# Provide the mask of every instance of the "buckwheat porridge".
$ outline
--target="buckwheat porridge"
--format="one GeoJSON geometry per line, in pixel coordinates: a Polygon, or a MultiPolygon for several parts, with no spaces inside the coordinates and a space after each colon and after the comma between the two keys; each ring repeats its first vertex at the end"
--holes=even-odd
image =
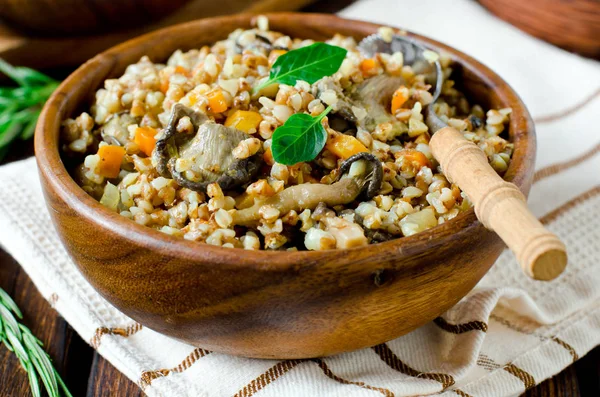
{"type": "MultiPolygon", "coordinates": [[[[190,240],[221,246],[258,250],[319,250],[356,247],[411,235],[450,220],[472,205],[459,188],[446,179],[428,148],[430,136],[422,111],[432,100],[430,77],[404,65],[402,53],[365,58],[358,50],[354,38],[336,35],[322,44],[291,37],[268,29],[268,19],[258,16],[256,29],[233,31],[227,39],[188,52],[175,51],[164,65],[145,57],[128,67],[121,77],[104,81],[88,111],[64,122],[61,139],[64,158],[79,165],[71,172],[79,185],[104,206],[137,223],[190,240]]],[[[502,175],[507,168],[514,148],[503,134],[511,109],[486,110],[469,102],[453,84],[451,59],[431,52],[428,57],[439,59],[445,78],[441,97],[432,107],[441,118],[483,149],[495,171],[502,175]]]]}

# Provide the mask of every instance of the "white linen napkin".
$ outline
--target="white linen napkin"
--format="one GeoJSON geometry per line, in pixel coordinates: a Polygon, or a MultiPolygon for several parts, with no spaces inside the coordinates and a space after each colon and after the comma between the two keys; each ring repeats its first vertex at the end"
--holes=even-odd
{"type": "Polygon", "coordinates": [[[172,340],[138,324],[115,309],[90,287],[67,255],[52,226],[41,192],[33,158],[0,168],[0,244],[19,261],[38,288],[78,333],[130,379],[138,383],[149,396],[377,396],[397,396],[439,394],[446,396],[514,396],[557,373],[600,343],[600,140],[597,120],[600,113],[600,64],[563,51],[531,37],[492,16],[472,0],[446,1],[371,0],[358,2],[341,13],[345,17],[375,21],[425,34],[473,55],[505,78],[522,96],[537,122],[538,144],[537,175],[528,203],[546,226],[566,242],[570,259],[567,272],[551,283],[534,281],[522,274],[512,254],[505,251],[489,273],[468,296],[441,317],[407,335],[376,347],[315,360],[254,360],[210,352],[172,340]]]}

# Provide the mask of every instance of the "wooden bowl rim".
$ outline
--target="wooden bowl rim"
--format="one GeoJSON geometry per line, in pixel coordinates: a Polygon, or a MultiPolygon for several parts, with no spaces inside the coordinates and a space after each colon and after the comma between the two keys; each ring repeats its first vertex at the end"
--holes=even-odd
{"type": "MultiPolygon", "coordinates": [[[[134,38],[101,53],[83,64],[63,82],[45,104],[38,121],[35,134],[35,150],[40,176],[60,199],[77,214],[98,227],[110,230],[118,236],[150,250],[163,250],[167,245],[180,256],[191,261],[213,261],[215,265],[262,270],[283,270],[291,266],[319,263],[323,260],[350,255],[358,250],[370,250],[373,254],[382,250],[390,250],[415,254],[431,249],[433,240],[438,244],[448,243],[452,237],[460,237],[481,226],[472,208],[449,221],[417,234],[367,246],[348,249],[288,252],[259,250],[255,251],[226,248],[188,240],[166,234],[135,222],[107,209],[83,190],[72,178],[62,162],[59,150],[60,127],[65,118],[72,115],[63,114],[64,107],[70,99],[69,91],[76,91],[80,80],[89,78],[100,63],[108,62],[123,49],[133,46],[145,46],[165,35],[191,29],[202,31],[204,25],[212,23],[224,23],[245,26],[256,14],[238,14],[234,15],[201,19],[168,27],[134,38]]],[[[504,178],[514,183],[526,193],[533,173],[528,171],[526,160],[529,156],[535,156],[535,132],[532,120],[523,102],[512,88],[490,69],[464,53],[432,39],[407,31],[409,35],[435,50],[444,51],[494,89],[502,102],[514,102],[509,132],[516,149],[504,178]],[[517,121],[521,118],[525,126],[517,130],[517,121]]],[[[312,26],[321,26],[331,23],[349,23],[359,37],[366,31],[376,32],[382,25],[325,14],[317,14],[286,12],[265,14],[271,21],[295,19],[308,20],[312,26]]]]}

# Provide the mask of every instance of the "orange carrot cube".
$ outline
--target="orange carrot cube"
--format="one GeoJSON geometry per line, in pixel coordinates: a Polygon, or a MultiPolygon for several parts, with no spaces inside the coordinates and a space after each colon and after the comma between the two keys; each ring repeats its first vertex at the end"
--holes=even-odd
{"type": "Polygon", "coordinates": [[[135,130],[134,141],[138,146],[142,152],[148,156],[151,156],[155,146],[156,142],[155,136],[157,132],[154,128],[148,127],[139,127],[135,130]]]}
{"type": "Polygon", "coordinates": [[[338,157],[346,159],[358,153],[363,152],[368,152],[368,149],[356,138],[350,135],[340,134],[332,138],[327,141],[326,148],[332,153],[338,157]]]}
{"type": "Polygon", "coordinates": [[[256,131],[259,125],[262,120],[262,116],[257,112],[253,111],[248,111],[238,110],[228,116],[224,124],[225,126],[229,127],[233,127],[247,133],[251,132],[252,130],[256,131]]]}
{"type": "Polygon", "coordinates": [[[206,95],[209,101],[209,108],[211,112],[216,113],[221,113],[227,110],[228,106],[224,95],[221,90],[215,90],[206,95]]]}
{"type": "Polygon", "coordinates": [[[402,84],[394,93],[392,97],[391,106],[391,113],[394,114],[404,105],[409,98],[409,91],[407,87],[402,84]]]}
{"type": "Polygon", "coordinates": [[[376,74],[378,69],[379,65],[377,60],[373,58],[368,58],[366,59],[365,59],[360,63],[359,68],[364,76],[368,76],[376,74]]]}
{"type": "Polygon", "coordinates": [[[97,168],[97,172],[101,175],[107,178],[116,178],[119,174],[121,167],[122,161],[125,154],[125,149],[122,147],[114,145],[104,145],[99,148],[98,153],[100,160],[97,168]]]}

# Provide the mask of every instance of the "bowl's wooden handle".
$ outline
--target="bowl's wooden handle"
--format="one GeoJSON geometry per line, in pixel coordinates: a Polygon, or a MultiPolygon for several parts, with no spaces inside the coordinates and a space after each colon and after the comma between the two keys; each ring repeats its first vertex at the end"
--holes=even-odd
{"type": "Polygon", "coordinates": [[[435,133],[430,142],[430,147],[434,156],[438,161],[448,179],[459,186],[466,194],[474,205],[477,217],[487,228],[495,231],[513,252],[524,271],[533,278],[540,280],[551,280],[560,275],[566,266],[567,260],[566,248],[556,235],[548,231],[528,209],[524,195],[514,184],[504,181],[489,164],[486,155],[473,143],[465,139],[461,133],[450,127],[445,127],[435,133]]]}

